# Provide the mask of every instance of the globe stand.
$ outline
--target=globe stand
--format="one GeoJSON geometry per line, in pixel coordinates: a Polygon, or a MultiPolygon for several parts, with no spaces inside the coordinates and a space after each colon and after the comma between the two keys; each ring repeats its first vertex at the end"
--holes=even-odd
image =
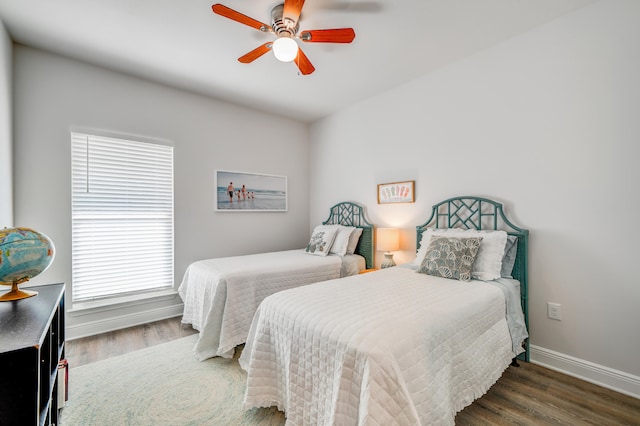
{"type": "MultiPolygon", "coordinates": [[[[23,290],[18,290],[18,285],[27,280],[22,281],[14,281],[10,284],[11,286],[11,290],[0,297],[0,302],[19,300],[35,296],[39,293],[37,291],[23,290]]],[[[10,283],[0,283],[6,285],[10,283]]]]}

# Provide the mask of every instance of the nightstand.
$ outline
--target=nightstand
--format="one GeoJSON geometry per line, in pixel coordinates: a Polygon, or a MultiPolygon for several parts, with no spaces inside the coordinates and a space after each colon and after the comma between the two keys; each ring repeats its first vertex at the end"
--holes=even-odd
{"type": "Polygon", "coordinates": [[[359,272],[359,274],[363,274],[376,271],[380,269],[377,268],[369,268],[371,269],[366,269],[359,272]]]}

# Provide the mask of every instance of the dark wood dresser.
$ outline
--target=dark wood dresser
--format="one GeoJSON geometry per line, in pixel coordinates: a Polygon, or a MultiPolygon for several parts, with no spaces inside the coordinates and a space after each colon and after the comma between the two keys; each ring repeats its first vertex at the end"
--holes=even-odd
{"type": "Polygon", "coordinates": [[[38,295],[25,299],[0,303],[0,425],[58,425],[58,363],[64,356],[65,334],[64,283],[31,287],[27,289],[38,291],[38,295]]]}

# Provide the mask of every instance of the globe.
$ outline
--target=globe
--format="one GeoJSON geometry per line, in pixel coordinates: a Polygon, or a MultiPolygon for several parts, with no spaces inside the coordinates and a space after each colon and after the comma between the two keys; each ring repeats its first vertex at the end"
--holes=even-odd
{"type": "Polygon", "coordinates": [[[52,241],[46,235],[29,228],[20,227],[18,228],[5,228],[0,230],[0,285],[11,285],[11,290],[0,296],[0,301],[10,301],[35,296],[38,292],[18,289],[18,285],[27,281],[46,270],[53,261],[55,254],[55,249],[52,241]]]}

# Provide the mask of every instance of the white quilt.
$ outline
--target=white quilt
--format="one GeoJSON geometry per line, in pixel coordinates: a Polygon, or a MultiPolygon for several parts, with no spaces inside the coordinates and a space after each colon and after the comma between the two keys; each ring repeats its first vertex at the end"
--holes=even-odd
{"type": "Polygon", "coordinates": [[[240,362],[248,375],[244,408],[275,406],[286,413],[288,425],[452,425],[457,412],[485,393],[508,366],[514,354],[505,315],[505,297],[500,289],[481,281],[463,282],[419,274],[409,269],[391,268],[278,293],[265,299],[256,313],[240,362]]]}
{"type": "Polygon", "coordinates": [[[302,249],[204,260],[192,263],[186,271],[178,291],[184,303],[182,323],[191,324],[200,334],[193,352],[200,361],[215,356],[231,358],[237,345],[244,343],[248,334],[254,313],[261,301],[267,296],[282,290],[341,277],[342,259],[338,256],[328,256],[324,257],[307,255],[302,249]]]}

